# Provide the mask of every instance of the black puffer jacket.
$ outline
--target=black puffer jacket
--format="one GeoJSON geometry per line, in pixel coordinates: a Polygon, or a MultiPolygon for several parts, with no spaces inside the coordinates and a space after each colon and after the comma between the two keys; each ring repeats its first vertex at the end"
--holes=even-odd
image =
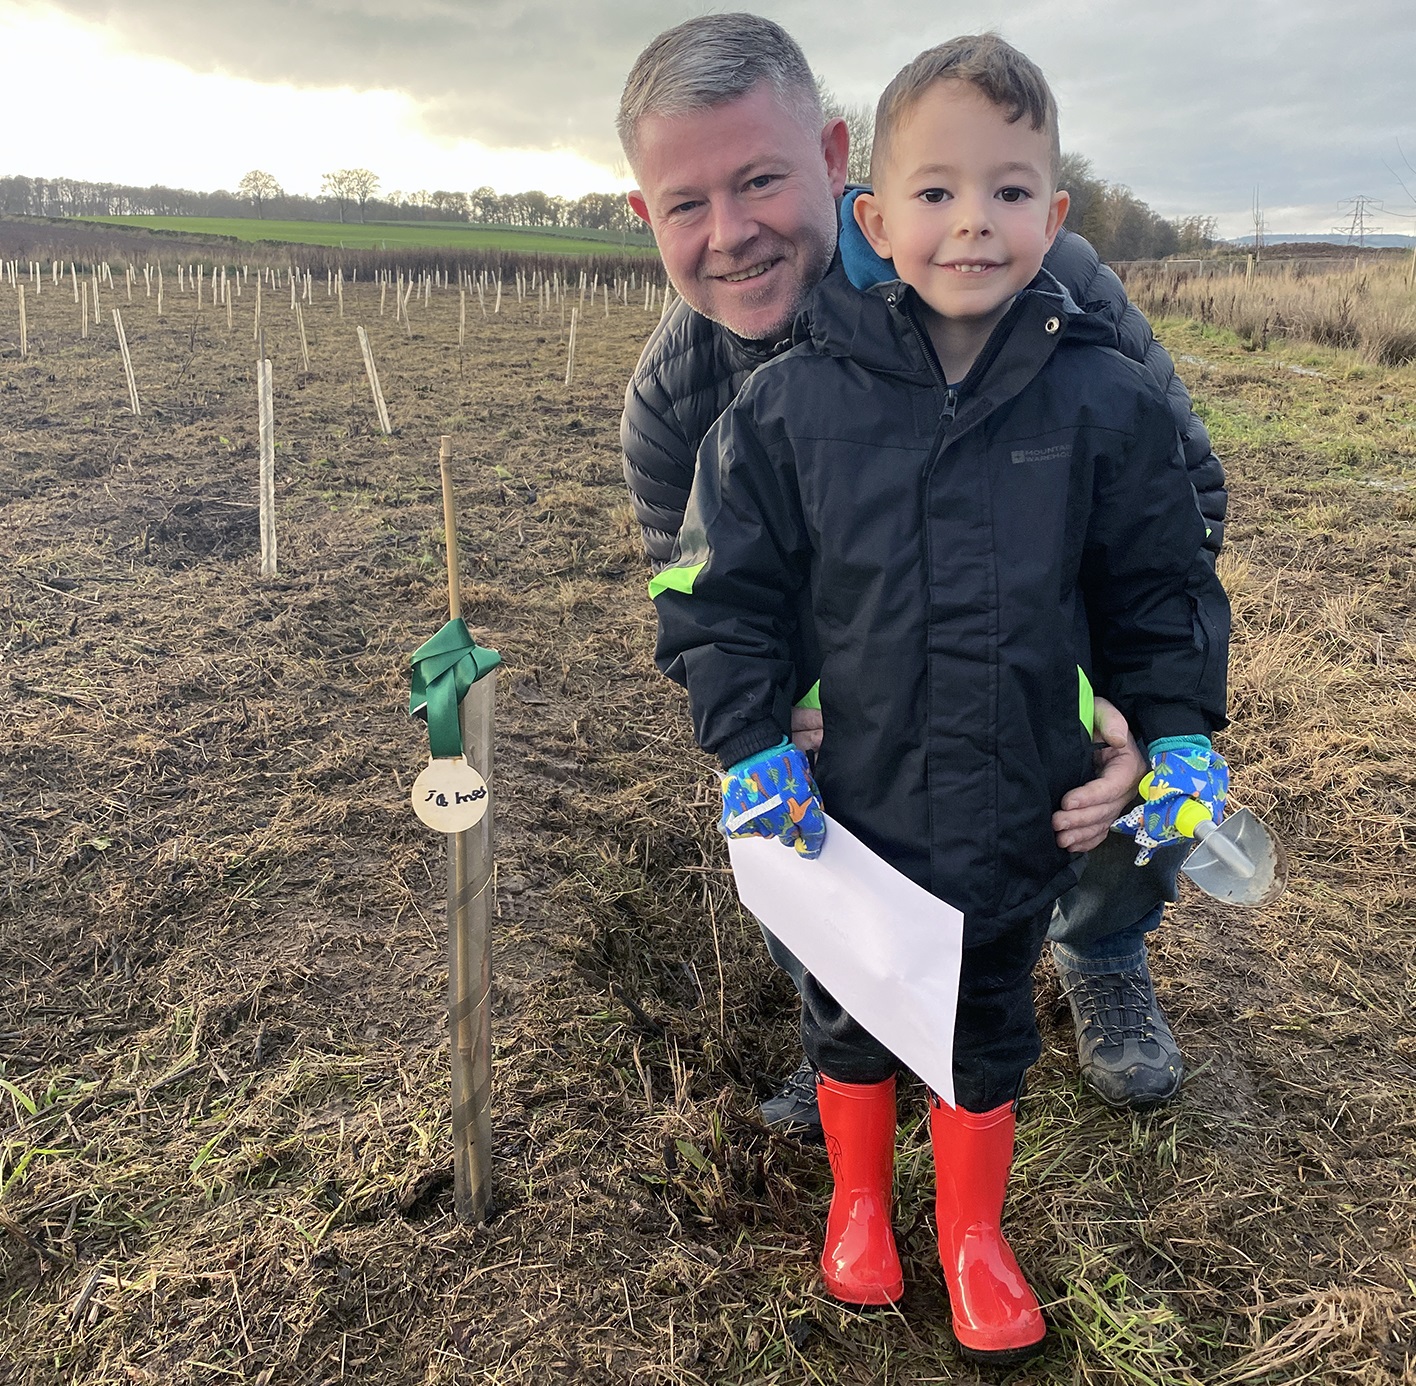
{"type": "MultiPolygon", "coordinates": [[[[776,353],[777,347],[744,341],[677,301],[649,339],[627,388],[621,430],[625,475],[649,560],[658,569],[671,561],[692,482],[697,451],[704,436],[753,371],[776,353]]],[[[1223,469],[1167,352],[1156,342],[1146,319],[1128,300],[1123,285],[1083,237],[1063,231],[1043,263],[1079,305],[1108,315],[1117,331],[1117,347],[1132,360],[1142,362],[1166,396],[1182,441],[1190,477],[1209,530],[1207,549],[1216,554],[1221,546],[1227,501],[1223,469]]]]}
{"type": "Polygon", "coordinates": [[[654,578],[661,669],[689,688],[698,742],[728,764],[777,742],[788,728],[794,675],[791,637],[805,593],[819,644],[824,738],[816,769],[826,809],[913,880],[962,909],[976,939],[1043,906],[1074,882],[1077,861],[1056,846],[1050,819],[1062,795],[1092,773],[1088,673],[1093,671],[1142,739],[1210,731],[1224,724],[1223,659],[1227,634],[1211,617],[1228,609],[1210,565],[1197,562],[1205,536],[1166,400],[1142,367],[1099,343],[1116,340],[1106,316],[1082,312],[1045,273],[1017,300],[957,392],[947,387],[913,315],[914,291],[896,282],[858,293],[836,263],[812,297],[793,348],[757,371],[706,439],[675,563],[654,578]]]}

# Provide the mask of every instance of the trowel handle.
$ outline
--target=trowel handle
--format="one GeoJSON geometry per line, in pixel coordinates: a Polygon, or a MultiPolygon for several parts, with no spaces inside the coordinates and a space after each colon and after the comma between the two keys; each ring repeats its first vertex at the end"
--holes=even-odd
{"type": "Polygon", "coordinates": [[[1243,851],[1221,834],[1211,818],[1207,817],[1193,826],[1192,835],[1200,843],[1209,842],[1210,850],[1232,870],[1246,880],[1255,874],[1255,865],[1243,851]]]}

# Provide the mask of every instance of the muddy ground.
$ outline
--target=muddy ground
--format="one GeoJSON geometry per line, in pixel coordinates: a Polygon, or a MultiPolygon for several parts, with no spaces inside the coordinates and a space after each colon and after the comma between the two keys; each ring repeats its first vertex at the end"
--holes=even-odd
{"type": "MultiPolygon", "coordinates": [[[[306,312],[313,370],[303,373],[287,299],[264,304],[276,389],[280,576],[258,578],[257,441],[250,289],[226,315],[174,292],[128,304],[118,281],[144,413],[131,415],[111,320],[85,342],[67,289],[28,297],[30,357],[19,359],[13,289],[0,294],[0,545],[6,572],[0,678],[0,1380],[26,1386],[112,1383],[965,1381],[931,1247],[930,1168],[920,1089],[903,1089],[898,1211],[908,1288],[903,1313],[847,1317],[822,1298],[813,1272],[828,1180],[822,1154],[761,1129],[755,1104],[796,1061],[790,993],[735,905],[713,819],[713,778],[686,731],[683,698],[652,669],[650,611],[616,443],[622,387],[653,320],[637,305],[587,314],[568,391],[561,319],[509,297],[499,318],[473,313],[459,360],[456,291],[413,306],[410,335],[366,288],[339,312],[320,284],[306,312]],[[407,656],[447,618],[436,451],[440,433],[455,440],[469,624],[506,657],[498,688],[494,1220],[469,1228],[452,1220],[443,965],[443,848],[407,806],[427,739],[406,714],[407,656]],[[380,437],[354,337],[367,325],[397,433],[380,437]]],[[[1023,1109],[1009,1228],[1055,1327],[1050,1351],[1019,1382],[1416,1382],[1412,806],[1416,658],[1410,381],[1396,373],[1292,372],[1276,359],[1184,340],[1184,366],[1230,465],[1234,501],[1226,569],[1237,616],[1232,733],[1236,797],[1268,818],[1288,842],[1293,884],[1280,903],[1254,916],[1187,895],[1154,947],[1155,974],[1191,1071],[1179,1102],[1152,1117],[1117,1116],[1084,1093],[1050,976],[1037,982],[1046,1048],[1023,1109]],[[1283,431],[1274,421],[1323,399],[1332,430],[1283,431]]]]}

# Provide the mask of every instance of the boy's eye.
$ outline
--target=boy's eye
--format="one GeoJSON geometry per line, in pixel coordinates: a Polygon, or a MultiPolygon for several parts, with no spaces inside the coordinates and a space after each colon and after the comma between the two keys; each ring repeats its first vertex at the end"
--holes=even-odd
{"type": "Polygon", "coordinates": [[[949,197],[947,190],[940,188],[926,188],[917,195],[923,202],[934,204],[940,203],[949,197]]]}
{"type": "Polygon", "coordinates": [[[1016,203],[1027,199],[1030,195],[1027,189],[1016,187],[1007,187],[1000,190],[997,195],[1002,200],[1008,203],[1016,203]]]}

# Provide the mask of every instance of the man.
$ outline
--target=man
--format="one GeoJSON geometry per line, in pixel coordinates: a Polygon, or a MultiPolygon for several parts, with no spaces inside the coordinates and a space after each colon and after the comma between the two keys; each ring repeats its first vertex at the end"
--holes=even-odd
{"type": "MultiPolygon", "coordinates": [[[[839,216],[849,146],[844,121],[823,119],[815,80],[798,46],[777,24],[753,15],[729,14],[694,18],[660,35],[640,54],[627,80],[618,117],[619,135],[638,185],[628,202],[655,232],[663,262],[680,299],[649,340],[628,388],[621,430],[626,476],[650,561],[660,569],[672,560],[701,440],[751,372],[790,342],[791,322],[839,249],[858,288],[894,274],[873,255],[850,218],[839,216]]],[[[1132,798],[1145,763],[1120,714],[1098,700],[1099,776],[1066,796],[1054,821],[1061,846],[1083,851],[1099,841],[1080,884],[1059,903],[1051,931],[1053,960],[1073,1014],[1082,1075],[1108,1105],[1145,1109],[1173,1098],[1184,1074],[1181,1056],[1156,1000],[1146,958],[1145,935],[1160,924],[1165,902],[1173,899],[1183,844],[1156,853],[1148,867],[1133,867],[1134,843],[1105,829],[1132,798]]],[[[1209,529],[1207,564],[1219,549],[1226,503],[1223,472],[1170,360],[1116,279],[1081,237],[1063,231],[1044,263],[1080,304],[1105,308],[1116,323],[1121,350],[1146,365],[1171,402],[1197,499],[1209,529]]],[[[805,1061],[762,1110],[773,1126],[819,1138],[814,1075],[805,1061]]],[[[798,632],[800,694],[792,729],[800,745],[812,749],[823,737],[808,628],[798,632]]],[[[771,956],[800,986],[801,964],[769,936],[771,956]]],[[[1220,652],[1226,648],[1227,622],[1222,613],[1200,611],[1220,652]]]]}

